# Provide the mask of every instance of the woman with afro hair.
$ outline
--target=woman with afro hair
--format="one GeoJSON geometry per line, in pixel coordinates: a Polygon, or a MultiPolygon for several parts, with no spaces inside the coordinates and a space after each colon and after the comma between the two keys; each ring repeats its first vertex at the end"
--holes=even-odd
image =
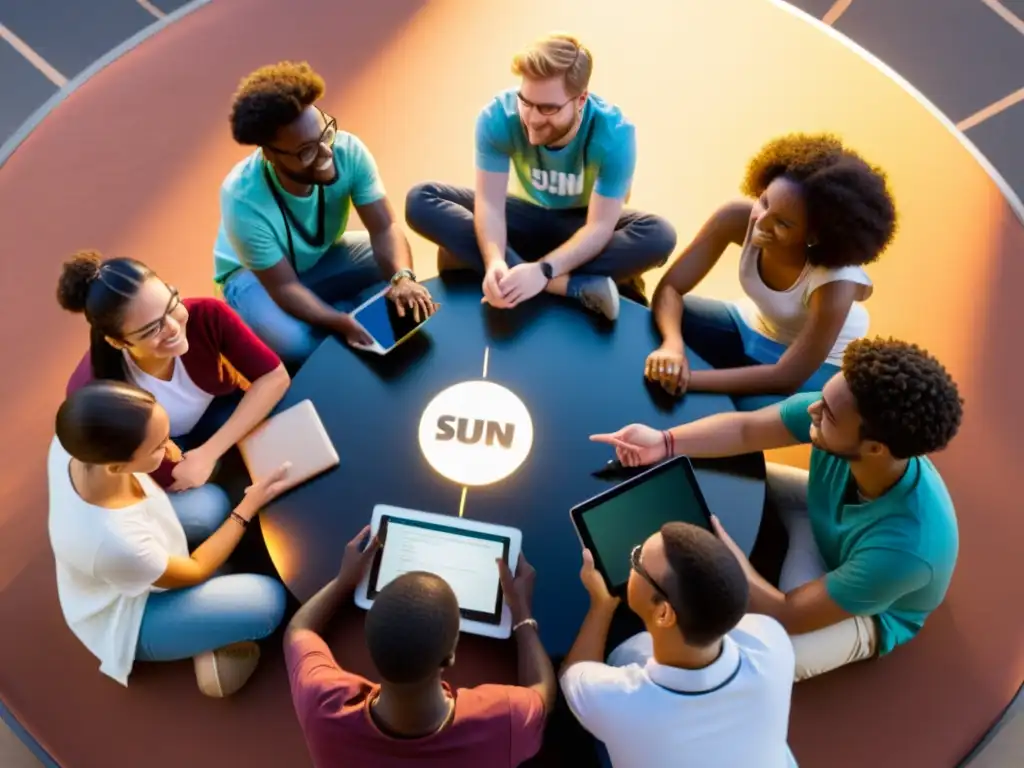
{"type": "Polygon", "coordinates": [[[862,267],[876,260],[895,235],[897,216],[884,171],[871,165],[834,135],[793,133],[770,141],[750,160],[741,189],[752,201],[728,202],[714,213],[664,275],[653,296],[653,314],[664,343],[646,358],[645,376],[676,396],[690,390],[730,394],[739,410],[752,410],[769,405],[794,392],[817,390],[838,371],[846,345],[868,332],[868,313],[861,303],[872,294],[872,282],[862,267]],[[731,303],[690,294],[732,243],[741,247],[739,271],[745,298],[731,303]],[[690,370],[684,353],[687,346],[712,366],[711,370],[690,370]]]}

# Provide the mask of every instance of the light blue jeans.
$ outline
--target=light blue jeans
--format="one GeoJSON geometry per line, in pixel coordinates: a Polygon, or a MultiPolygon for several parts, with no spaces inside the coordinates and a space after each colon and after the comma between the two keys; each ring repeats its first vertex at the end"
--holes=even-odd
{"type": "MultiPolygon", "coordinates": [[[[731,304],[723,301],[687,294],[684,298],[683,335],[685,345],[715,369],[776,363],[785,351],[785,346],[759,334],[745,324],[731,304]]],[[[737,411],[752,411],[781,402],[787,396],[772,394],[758,395],[735,395],[731,398],[737,411]]],[[[838,366],[824,362],[797,391],[812,392],[820,391],[826,382],[840,370],[838,366]]]]}
{"type": "MultiPolygon", "coordinates": [[[[268,346],[292,369],[300,365],[320,344],[329,333],[288,314],[271,298],[256,276],[249,269],[242,269],[229,276],[223,287],[223,298],[268,346]]],[[[330,248],[313,267],[299,275],[300,282],[326,303],[343,312],[350,312],[375,293],[386,287],[389,276],[384,276],[374,257],[368,233],[350,232],[343,235],[341,240],[330,248]]]]}
{"type": "MultiPolygon", "coordinates": [[[[136,649],[136,661],[172,661],[184,659],[241,641],[261,639],[273,633],[282,620],[286,604],[284,585],[269,577],[253,574],[231,574],[212,578],[196,586],[151,593],[147,600],[136,649]]],[[[230,514],[231,505],[226,493],[218,485],[208,484],[168,496],[184,529],[191,550],[215,532],[230,514]]]]}

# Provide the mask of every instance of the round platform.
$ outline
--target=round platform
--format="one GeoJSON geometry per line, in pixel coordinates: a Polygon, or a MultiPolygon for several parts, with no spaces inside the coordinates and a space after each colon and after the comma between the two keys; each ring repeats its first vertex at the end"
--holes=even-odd
{"type": "MultiPolygon", "coordinates": [[[[273,503],[261,516],[260,523],[272,558],[284,582],[298,599],[305,601],[336,575],[343,546],[369,520],[377,503],[513,526],[523,531],[523,550],[538,573],[533,607],[546,648],[555,656],[568,652],[588,607],[586,594],[579,582],[580,546],[569,517],[569,508],[610,488],[616,481],[592,476],[615,454],[607,446],[590,442],[588,436],[636,421],[664,428],[734,408],[727,396],[698,393],[676,400],[645,384],[641,371],[656,334],[647,308],[625,299],[614,327],[600,321],[573,302],[542,296],[512,313],[481,306],[480,279],[469,275],[427,282],[441,308],[419,333],[384,357],[359,353],[330,338],[304,363],[279,409],[310,399],[341,457],[341,465],[273,503]],[[507,450],[495,439],[462,451],[452,469],[483,468],[511,472],[497,482],[477,485],[473,476],[445,478],[423,453],[451,448],[434,444],[436,418],[430,419],[423,447],[419,436],[422,417],[434,413],[433,399],[458,384],[481,380],[503,387],[523,404],[521,419],[508,407],[494,410],[495,423],[513,422],[507,450]]],[[[709,507],[748,553],[756,538],[764,502],[764,461],[760,454],[701,464],[696,473],[709,507]]],[[[474,408],[454,393],[453,417],[474,408]]],[[[353,644],[362,644],[361,626],[350,625],[353,644]]],[[[691,365],[698,370],[707,364],[691,355],[691,365]]],[[[433,463],[445,471],[444,453],[433,463]]],[[[468,423],[463,438],[474,437],[468,423]]]]}
{"type": "MultiPolygon", "coordinates": [[[[400,0],[367,6],[354,0],[216,0],[163,31],[87,81],[49,115],[0,169],[0,231],[5,235],[0,300],[7,321],[0,329],[6,376],[0,382],[0,411],[6,439],[0,446],[0,701],[61,765],[176,766],[193,760],[198,743],[211,763],[263,768],[306,765],[306,751],[292,711],[279,648],[269,643],[259,672],[241,695],[227,701],[206,700],[197,692],[189,664],[141,665],[127,690],[101,677],[96,662],[70,634],[60,613],[46,529],[45,453],[68,375],[83,352],[88,334],[82,320],[59,311],[52,295],[61,260],[85,246],[141,258],[188,295],[211,294],[219,183],[247,150],[233,144],[226,122],[230,98],[240,78],[258,66],[285,58],[308,59],[328,80],[324,107],[373,151],[396,210],[410,187],[427,179],[472,184],[474,122],[479,109],[497,91],[512,84],[508,59],[527,40],[553,29],[572,29],[595,51],[594,92],[620,105],[637,126],[639,157],[630,206],[666,216],[684,244],[718,204],[735,196],[747,160],[768,138],[793,130],[833,130],[889,173],[901,215],[901,230],[889,251],[869,271],[877,287],[869,303],[873,332],[917,341],[944,360],[960,384],[967,404],[961,434],[936,460],[960,513],[961,554],[947,600],[914,641],[886,658],[854,666],[796,686],[789,739],[801,767],[954,765],[977,743],[1020,687],[1024,671],[1024,583],[1006,570],[1020,560],[1024,526],[1013,481],[1024,462],[1024,408],[1015,384],[1022,374],[1016,332],[1024,323],[1024,228],[976,157],[930,109],[825,30],[767,0],[698,3],[593,1],[584,14],[572,0],[524,0],[506,11],[474,0],[400,0]]],[[[735,251],[730,251],[698,290],[725,299],[739,295],[735,251]]],[[[412,237],[417,274],[430,276],[436,249],[412,237]]],[[[457,663],[452,681],[472,680],[475,670],[457,663]]],[[[804,452],[768,457],[803,463],[804,452]]]]}

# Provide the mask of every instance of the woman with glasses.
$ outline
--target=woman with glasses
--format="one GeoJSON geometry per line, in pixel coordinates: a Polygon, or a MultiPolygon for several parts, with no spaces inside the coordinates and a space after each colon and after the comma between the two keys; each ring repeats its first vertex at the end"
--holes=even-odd
{"type": "Polygon", "coordinates": [[[131,258],[105,259],[94,251],[80,251],[64,264],[57,290],[58,301],[65,310],[84,314],[90,326],[90,350],[71,377],[68,394],[94,379],[125,381],[151,393],[168,413],[170,441],[165,459],[153,473],[154,481],[181,497],[179,515],[187,528],[193,524],[207,530],[211,517],[222,521],[228,514],[228,499],[220,488],[207,484],[221,456],[267,417],[290,386],[290,377],[278,357],[250,331],[235,313],[220,300],[209,298],[183,298],[144,264],[131,258]]]}

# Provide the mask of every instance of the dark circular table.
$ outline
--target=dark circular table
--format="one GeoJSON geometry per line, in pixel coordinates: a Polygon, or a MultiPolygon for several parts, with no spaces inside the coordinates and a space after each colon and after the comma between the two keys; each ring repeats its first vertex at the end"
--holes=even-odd
{"type": "MultiPolygon", "coordinates": [[[[511,525],[523,531],[523,552],[538,572],[533,605],[546,649],[556,657],[569,649],[588,606],[579,580],[580,546],[569,516],[570,507],[612,486],[616,481],[592,477],[614,454],[609,446],[589,442],[589,434],[614,430],[633,421],[663,428],[734,409],[727,396],[698,393],[674,400],[642,379],[644,359],[658,341],[648,309],[625,299],[614,326],[567,300],[542,295],[510,312],[481,305],[480,280],[468,274],[429,280],[429,288],[442,307],[421,332],[383,358],[357,352],[330,338],[303,364],[279,410],[310,398],[338,451],[341,465],[276,500],[261,516],[261,526],[271,558],[287,588],[303,602],[336,575],[343,547],[370,518],[375,504],[390,505],[511,525]],[[423,455],[418,438],[421,414],[439,392],[457,383],[482,379],[507,387],[526,405],[533,427],[533,447],[517,470],[495,484],[465,488],[438,474],[423,455]]],[[[760,453],[723,460],[695,462],[698,479],[710,508],[748,554],[756,539],[764,503],[764,459],[760,453]]],[[[689,361],[694,370],[708,367],[691,353],[689,361]]]]}

